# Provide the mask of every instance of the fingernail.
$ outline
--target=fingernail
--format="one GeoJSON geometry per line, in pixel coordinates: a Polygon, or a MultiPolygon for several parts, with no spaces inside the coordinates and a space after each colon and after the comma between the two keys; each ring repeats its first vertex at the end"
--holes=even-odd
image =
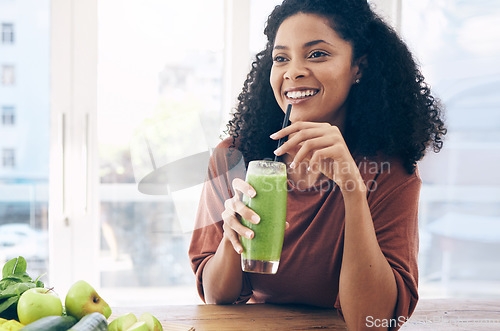
{"type": "Polygon", "coordinates": [[[236,248],[235,251],[239,254],[240,254],[244,251],[243,250],[240,246],[239,248],[236,248]]]}
{"type": "Polygon", "coordinates": [[[290,164],[290,168],[295,169],[296,165],[296,163],[294,161],[290,164]]]}
{"type": "Polygon", "coordinates": [[[256,224],[260,222],[260,217],[256,215],[253,215],[251,218],[253,222],[254,223],[256,224]]]}
{"type": "Polygon", "coordinates": [[[272,139],[275,139],[277,135],[277,133],[274,133],[270,135],[271,140],[272,139]]]}
{"type": "Polygon", "coordinates": [[[247,231],[245,234],[245,235],[248,239],[252,239],[253,235],[253,232],[251,231],[247,231]]]}
{"type": "Polygon", "coordinates": [[[310,172],[311,168],[311,166],[308,166],[307,171],[308,172],[310,172]]]}
{"type": "Polygon", "coordinates": [[[279,155],[281,153],[282,149],[281,148],[277,148],[274,152],[275,155],[279,155]]]}
{"type": "Polygon", "coordinates": [[[256,193],[255,191],[251,190],[249,190],[248,193],[249,197],[251,197],[251,198],[255,197],[256,193]]]}

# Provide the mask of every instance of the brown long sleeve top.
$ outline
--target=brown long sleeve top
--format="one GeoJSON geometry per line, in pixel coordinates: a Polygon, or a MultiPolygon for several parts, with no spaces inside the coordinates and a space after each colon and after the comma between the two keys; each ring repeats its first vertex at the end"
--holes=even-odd
{"type": "MultiPolygon", "coordinates": [[[[287,220],[290,226],[286,229],[279,269],[275,275],[244,273],[243,288],[238,302],[294,303],[336,308],[341,312],[341,303],[338,296],[340,272],[343,252],[345,212],[342,194],[333,181],[327,181],[306,189],[299,189],[288,181],[287,220]]],[[[418,251],[418,202],[421,183],[418,173],[408,174],[398,160],[375,161],[365,158],[355,158],[368,190],[367,198],[378,242],[382,251],[393,270],[398,290],[398,298],[394,318],[399,322],[404,321],[412,314],[418,299],[417,285],[418,281],[417,255],[418,251]]],[[[204,299],[202,280],[205,264],[214,255],[223,236],[222,218],[221,214],[224,209],[224,201],[233,196],[231,182],[235,177],[245,179],[245,167],[240,152],[230,148],[230,140],[226,139],[215,149],[210,162],[208,178],[204,185],[189,251],[192,267],[197,277],[197,285],[200,296],[204,299]]]]}

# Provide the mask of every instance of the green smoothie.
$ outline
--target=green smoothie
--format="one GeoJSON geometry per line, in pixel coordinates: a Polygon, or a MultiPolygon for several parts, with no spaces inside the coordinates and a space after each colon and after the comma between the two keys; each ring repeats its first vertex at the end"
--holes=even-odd
{"type": "Polygon", "coordinates": [[[285,228],[287,201],[287,184],[286,167],[283,163],[270,161],[251,161],[249,167],[246,180],[257,192],[254,198],[249,198],[245,196],[243,200],[246,205],[253,210],[260,216],[261,220],[258,224],[254,224],[242,218],[242,224],[247,227],[253,230],[255,234],[253,239],[247,239],[241,236],[241,242],[243,246],[244,250],[242,254],[242,265],[244,271],[264,273],[275,273],[280,259],[285,228]],[[259,164],[251,164],[254,162],[259,164]]]}

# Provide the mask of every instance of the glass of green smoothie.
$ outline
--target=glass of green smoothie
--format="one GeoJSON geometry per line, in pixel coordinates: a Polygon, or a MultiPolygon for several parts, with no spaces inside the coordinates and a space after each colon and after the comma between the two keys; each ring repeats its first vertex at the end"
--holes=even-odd
{"type": "Polygon", "coordinates": [[[252,199],[244,195],[243,202],[259,215],[261,220],[258,224],[254,224],[242,218],[242,224],[254,231],[254,235],[253,239],[248,239],[244,237],[240,238],[242,245],[244,249],[241,255],[242,267],[243,271],[248,272],[270,274],[275,274],[278,268],[283,242],[286,219],[287,197],[287,178],[286,165],[281,162],[262,160],[250,161],[246,176],[246,181],[256,190],[256,194],[252,199]]]}

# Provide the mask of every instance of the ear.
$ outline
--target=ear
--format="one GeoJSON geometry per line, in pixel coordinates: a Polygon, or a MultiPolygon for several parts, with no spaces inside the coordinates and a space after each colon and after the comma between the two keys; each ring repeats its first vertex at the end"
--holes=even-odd
{"type": "Polygon", "coordinates": [[[354,71],[354,75],[353,78],[354,82],[352,83],[357,83],[361,80],[364,69],[368,66],[367,59],[367,57],[368,56],[364,55],[355,60],[353,67],[354,71]]]}

